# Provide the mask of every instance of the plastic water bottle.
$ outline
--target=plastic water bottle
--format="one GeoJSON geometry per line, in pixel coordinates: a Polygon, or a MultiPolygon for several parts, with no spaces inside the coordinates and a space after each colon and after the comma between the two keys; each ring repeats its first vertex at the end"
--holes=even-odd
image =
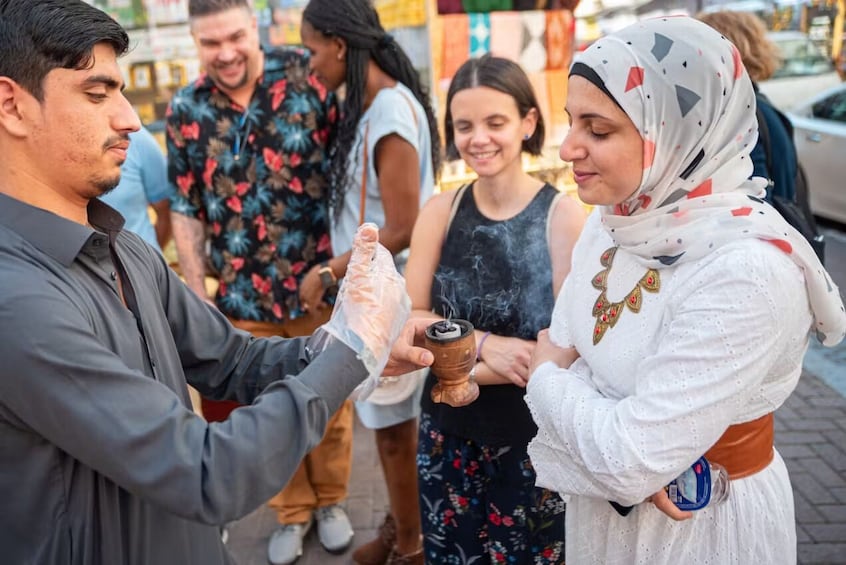
{"type": "Polygon", "coordinates": [[[711,463],[701,456],[691,467],[671,482],[665,489],[671,501],[681,510],[690,511],[698,510],[707,506],[721,503],[729,496],[730,482],[728,474],[724,467],[715,463],[711,463]]]}
{"type": "Polygon", "coordinates": [[[711,474],[711,495],[710,504],[712,505],[721,503],[728,498],[730,490],[730,479],[727,471],[721,464],[709,462],[711,474]]]}

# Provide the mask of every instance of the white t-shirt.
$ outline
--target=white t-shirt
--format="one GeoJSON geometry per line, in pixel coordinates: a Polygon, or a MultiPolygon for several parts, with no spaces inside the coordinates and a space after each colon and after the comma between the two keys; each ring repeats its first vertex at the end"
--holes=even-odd
{"type": "MultiPolygon", "coordinates": [[[[418,154],[420,169],[420,206],[432,195],[434,190],[434,174],[431,157],[431,141],[427,117],[424,109],[405,85],[397,83],[395,87],[381,89],[359,121],[354,147],[350,154],[350,168],[348,177],[353,185],[346,190],[341,215],[336,219],[333,214],[331,224],[331,237],[334,254],[341,255],[351,249],[353,238],[359,224],[364,155],[362,140],[366,131],[367,155],[367,183],[366,188],[365,221],[374,223],[380,227],[384,226],[385,216],[378,179],[375,168],[374,150],[379,140],[391,134],[399,135],[413,146],[418,154]]],[[[408,249],[396,255],[397,266],[401,271],[406,261],[408,249]]]]}

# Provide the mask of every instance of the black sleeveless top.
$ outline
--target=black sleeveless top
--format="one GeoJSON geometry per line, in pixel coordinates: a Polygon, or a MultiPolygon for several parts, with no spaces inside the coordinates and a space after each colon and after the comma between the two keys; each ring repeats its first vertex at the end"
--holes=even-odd
{"type": "MultiPolygon", "coordinates": [[[[440,261],[435,273],[431,293],[432,312],[443,316],[468,320],[479,330],[503,336],[534,340],[538,331],[549,326],[554,303],[551,261],[547,240],[547,226],[550,207],[558,191],[546,183],[525,209],[512,218],[502,221],[489,220],[478,211],[471,187],[465,190],[442,247],[440,261]]],[[[431,373],[427,378],[422,403],[423,410],[431,416],[439,429],[456,436],[491,445],[519,445],[525,448],[537,430],[524,399],[525,389],[512,384],[480,386],[480,397],[468,406],[457,408],[431,401],[430,393],[436,379],[431,373]]]]}

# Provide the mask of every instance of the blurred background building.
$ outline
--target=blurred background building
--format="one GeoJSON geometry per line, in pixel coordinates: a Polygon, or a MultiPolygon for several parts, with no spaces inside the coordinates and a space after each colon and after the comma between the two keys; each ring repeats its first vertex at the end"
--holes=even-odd
{"type": "MultiPolygon", "coordinates": [[[[514,59],[525,68],[538,94],[547,126],[546,152],[538,158],[527,158],[527,168],[563,189],[570,187],[567,165],[557,158],[557,148],[568,127],[564,107],[566,96],[567,70],[573,54],[605,34],[646,17],[728,9],[758,13],[771,31],[791,31],[795,33],[776,35],[786,62],[773,80],[774,86],[763,84],[762,89],[787,111],[813,90],[821,90],[839,80],[835,69],[846,72],[844,61],[844,23],[846,0],[442,0],[373,0],[384,25],[408,53],[431,92],[439,116],[443,116],[443,103],[452,74],[465,59],[489,52],[514,59]]],[[[161,140],[165,111],[172,94],[201,73],[187,20],[187,0],[86,0],[111,14],[129,30],[133,49],[122,61],[128,86],[126,93],[144,123],[161,140]]],[[[298,44],[301,13],[308,0],[252,0],[263,42],[268,45],[298,44]]],[[[447,163],[440,186],[446,189],[458,186],[470,178],[462,162],[447,163]]]]}

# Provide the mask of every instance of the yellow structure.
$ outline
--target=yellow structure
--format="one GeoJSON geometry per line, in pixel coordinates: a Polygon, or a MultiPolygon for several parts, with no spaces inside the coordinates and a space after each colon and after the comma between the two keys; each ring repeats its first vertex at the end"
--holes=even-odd
{"type": "Polygon", "coordinates": [[[837,0],[838,7],[837,14],[834,21],[832,33],[832,49],[831,56],[833,60],[837,61],[842,53],[844,38],[844,23],[846,23],[846,0],[837,0]]]}

